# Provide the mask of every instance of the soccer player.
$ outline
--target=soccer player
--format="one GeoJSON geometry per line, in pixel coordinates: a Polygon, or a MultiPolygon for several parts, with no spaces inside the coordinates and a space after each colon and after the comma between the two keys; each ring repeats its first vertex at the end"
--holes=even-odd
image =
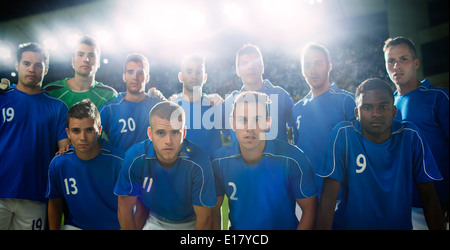
{"type": "Polygon", "coordinates": [[[133,53],[127,56],[124,63],[124,67],[123,80],[126,85],[126,93],[120,93],[117,99],[104,105],[100,109],[100,113],[103,129],[103,136],[107,138],[111,144],[125,151],[129,149],[132,145],[147,139],[147,129],[149,125],[148,115],[152,107],[159,102],[166,99],[162,96],[158,97],[154,96],[148,96],[145,92],[145,87],[150,78],[149,69],[149,64],[147,58],[141,54],[133,53]]]}
{"type": "Polygon", "coordinates": [[[186,138],[190,141],[198,145],[210,155],[216,150],[222,146],[221,131],[224,127],[224,120],[223,104],[210,106],[212,99],[202,91],[203,87],[207,80],[207,75],[205,71],[205,58],[198,55],[191,55],[184,58],[181,63],[181,70],[178,75],[179,80],[183,85],[183,92],[175,97],[172,101],[178,104],[184,109],[186,116],[187,133],[186,138]]]}
{"type": "MultiPolygon", "coordinates": [[[[266,139],[279,139],[288,142],[287,127],[290,120],[290,113],[294,104],[288,92],[279,86],[275,86],[267,79],[263,80],[264,66],[262,54],[260,50],[257,46],[251,44],[247,44],[238,50],[236,57],[236,72],[243,82],[243,86],[240,91],[235,90],[225,99],[226,111],[227,113],[225,117],[231,117],[231,111],[235,97],[239,94],[245,91],[254,91],[267,94],[271,100],[271,104],[269,104],[269,110],[272,121],[271,130],[268,131],[266,139]]],[[[230,136],[231,141],[236,141],[236,136],[233,130],[225,130],[230,133],[230,136]]]]}
{"type": "Polygon", "coordinates": [[[213,211],[213,223],[214,229],[220,229],[221,223],[220,209],[224,199],[224,195],[228,196],[230,229],[235,230],[279,230],[312,229],[315,223],[317,204],[317,190],[310,164],[306,157],[298,147],[276,139],[272,140],[265,140],[266,132],[270,127],[271,118],[268,113],[268,105],[269,99],[266,94],[249,91],[241,93],[237,96],[233,106],[233,116],[231,123],[236,134],[237,140],[215,152],[212,158],[212,164],[216,186],[217,204],[213,211]],[[304,212],[300,223],[295,214],[295,207],[297,203],[304,212]]]}
{"type": "Polygon", "coordinates": [[[434,188],[433,181],[442,178],[427,144],[417,127],[413,123],[393,121],[397,110],[394,104],[394,97],[392,89],[381,79],[372,78],[362,83],[356,90],[356,101],[357,107],[354,112],[358,120],[341,122],[333,129],[324,168],[318,173],[325,178],[320,200],[317,225],[318,229],[393,229],[408,230],[412,229],[411,216],[412,188],[413,183],[417,185],[423,205],[428,226],[432,229],[443,229],[443,220],[438,198],[434,188]],[[342,193],[340,203],[335,213],[336,199],[340,189],[342,193]]]}
{"type": "Polygon", "coordinates": [[[67,206],[70,213],[62,229],[107,230],[116,230],[120,229],[117,213],[117,197],[113,192],[120,170],[124,154],[122,150],[112,147],[105,141],[99,138],[102,129],[99,112],[91,100],[84,100],[72,106],[68,111],[66,132],[72,143],[72,147],[63,154],[57,156],[51,161],[48,173],[48,180],[46,196],[49,200],[48,208],[49,230],[60,230],[63,204],[65,199],[67,206]]]}
{"type": "MultiPolygon", "coordinates": [[[[353,94],[339,88],[335,83],[330,84],[330,73],[332,69],[332,65],[330,55],[328,49],[322,45],[315,43],[310,43],[304,47],[301,59],[302,73],[311,91],[304,98],[294,105],[292,112],[293,132],[293,140],[295,145],[302,149],[310,161],[314,172],[315,172],[323,165],[323,161],[326,155],[328,140],[333,127],[342,121],[354,120],[355,116],[354,110],[356,106],[353,94]]],[[[322,185],[323,179],[315,175],[315,181],[320,193],[322,185]]]]}
{"type": "Polygon", "coordinates": [[[0,151],[2,156],[0,166],[0,230],[17,229],[45,229],[47,203],[45,197],[45,191],[47,180],[48,166],[57,149],[64,151],[70,143],[64,130],[66,126],[67,106],[59,100],[50,96],[47,92],[42,90],[42,81],[48,71],[49,61],[49,55],[40,45],[33,43],[27,43],[19,46],[17,53],[17,61],[15,65],[18,75],[17,85],[0,94],[0,151]]]}
{"type": "Polygon", "coordinates": [[[183,109],[173,102],[165,101],[154,106],[150,113],[148,133],[149,140],[136,144],[127,151],[114,192],[118,196],[118,216],[122,229],[141,229],[143,224],[143,229],[211,229],[211,211],[216,202],[213,176],[209,157],[206,152],[194,144],[185,139],[186,134],[185,117],[183,109]],[[133,209],[136,204],[136,215],[133,215],[133,209]],[[137,196],[143,202],[137,202],[137,196]],[[146,221],[140,221],[143,216],[146,221]]]}
{"type": "MultiPolygon", "coordinates": [[[[395,85],[397,89],[395,93],[395,104],[398,110],[396,120],[403,121],[401,120],[409,121],[417,125],[422,132],[427,141],[432,152],[438,167],[444,179],[435,183],[436,189],[442,206],[448,220],[449,197],[449,93],[448,89],[439,88],[431,85],[430,81],[426,79],[419,83],[416,70],[419,68],[420,62],[416,55],[414,43],[408,39],[401,37],[386,40],[384,48],[384,53],[387,71],[391,80],[395,85]]],[[[424,219],[422,207],[417,190],[414,188],[413,195],[413,227],[419,229],[426,229],[426,224],[424,219]]]]}
{"type": "Polygon", "coordinates": [[[95,80],[95,75],[100,66],[100,48],[95,39],[86,35],[81,37],[76,46],[72,60],[72,66],[75,72],[74,78],[67,78],[48,84],[44,87],[50,94],[66,103],[69,108],[76,103],[86,99],[93,101],[97,108],[99,108],[106,103],[117,98],[117,94],[116,90],[95,80]]]}

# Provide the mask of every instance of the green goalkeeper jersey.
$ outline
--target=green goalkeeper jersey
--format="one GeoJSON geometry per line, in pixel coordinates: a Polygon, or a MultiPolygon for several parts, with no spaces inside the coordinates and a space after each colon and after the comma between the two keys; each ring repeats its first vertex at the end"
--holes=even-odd
{"type": "Polygon", "coordinates": [[[68,86],[66,82],[69,78],[65,78],[65,79],[50,83],[45,86],[44,89],[49,92],[51,96],[57,98],[66,103],[69,108],[76,103],[81,101],[85,99],[89,99],[99,108],[104,104],[111,101],[116,99],[118,94],[115,89],[100,82],[94,81],[93,86],[89,90],[81,92],[71,90],[68,86]]]}

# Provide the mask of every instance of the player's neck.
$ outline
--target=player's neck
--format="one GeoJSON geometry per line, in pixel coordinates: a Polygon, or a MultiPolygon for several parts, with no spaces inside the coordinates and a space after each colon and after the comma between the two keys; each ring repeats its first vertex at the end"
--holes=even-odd
{"type": "Polygon", "coordinates": [[[255,91],[260,89],[264,86],[264,82],[262,76],[261,79],[256,82],[250,83],[244,83],[244,88],[248,91],[255,91]]]}
{"type": "Polygon", "coordinates": [[[96,147],[92,150],[88,152],[79,152],[75,147],[75,151],[76,153],[78,158],[82,160],[87,161],[92,159],[98,156],[102,147],[102,143],[99,142],[96,147]]]}
{"type": "Polygon", "coordinates": [[[182,96],[183,100],[190,102],[195,102],[199,100],[201,100],[202,94],[202,88],[194,88],[194,91],[191,92],[183,88],[183,94],[182,96]]]}
{"type": "Polygon", "coordinates": [[[313,97],[317,97],[321,95],[326,92],[327,92],[331,85],[328,80],[328,82],[325,83],[321,86],[317,88],[311,88],[311,90],[313,97]]]}
{"type": "Polygon", "coordinates": [[[409,83],[398,85],[400,84],[395,84],[399,94],[401,95],[405,95],[412,91],[416,89],[420,86],[421,83],[416,79],[414,79],[409,83]]]}
{"type": "Polygon", "coordinates": [[[94,84],[95,79],[95,75],[93,76],[83,76],[76,74],[75,73],[75,77],[71,79],[68,79],[66,82],[69,88],[74,91],[81,92],[89,90],[94,84]]]}
{"type": "Polygon", "coordinates": [[[29,95],[33,95],[42,93],[43,91],[41,87],[42,85],[42,83],[38,85],[34,86],[27,86],[19,82],[16,86],[16,90],[17,89],[29,95]]]}
{"type": "Polygon", "coordinates": [[[245,163],[251,166],[256,164],[257,163],[262,159],[265,146],[265,140],[260,146],[254,149],[249,150],[245,148],[240,146],[240,148],[241,154],[245,163]]]}
{"type": "Polygon", "coordinates": [[[128,101],[134,102],[136,103],[140,102],[145,99],[145,92],[133,93],[132,93],[127,90],[127,92],[124,98],[128,101]]]}

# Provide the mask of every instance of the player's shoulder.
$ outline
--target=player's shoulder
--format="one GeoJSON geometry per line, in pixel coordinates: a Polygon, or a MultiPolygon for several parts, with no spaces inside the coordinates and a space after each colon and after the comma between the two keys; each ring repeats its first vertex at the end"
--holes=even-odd
{"type": "Polygon", "coordinates": [[[407,132],[407,133],[411,132],[418,135],[421,133],[420,130],[420,129],[417,125],[412,122],[408,121],[398,121],[394,120],[392,124],[391,133],[393,135],[401,134],[407,132]]]}
{"type": "Polygon", "coordinates": [[[439,97],[437,98],[442,98],[448,100],[449,100],[449,90],[445,88],[438,87],[431,84],[431,82],[427,79],[426,79],[422,81],[420,87],[419,85],[419,89],[422,93],[426,93],[436,95],[439,97]]]}
{"type": "Polygon", "coordinates": [[[51,92],[59,90],[65,89],[67,85],[65,84],[68,79],[69,78],[64,78],[66,79],[63,79],[53,82],[47,84],[43,87],[45,91],[51,92]]]}
{"type": "Polygon", "coordinates": [[[179,158],[193,162],[203,167],[206,164],[210,164],[210,161],[209,154],[199,146],[186,139],[183,142],[183,146],[178,156],[179,158]]]}
{"type": "Polygon", "coordinates": [[[266,141],[266,145],[263,153],[268,156],[272,156],[279,157],[291,160],[296,160],[296,161],[305,159],[305,155],[303,151],[298,147],[295,145],[290,144],[284,141],[279,140],[277,139],[273,139],[275,140],[270,140],[266,141]]]}
{"type": "Polygon", "coordinates": [[[97,81],[95,83],[95,88],[93,89],[96,89],[106,93],[113,94],[115,96],[119,95],[118,94],[118,92],[112,87],[97,81]]]}
{"type": "Polygon", "coordinates": [[[109,157],[113,157],[119,160],[123,160],[125,155],[125,152],[121,149],[112,145],[103,139],[99,139],[99,140],[102,144],[102,147],[101,152],[105,155],[109,157]]]}
{"type": "Polygon", "coordinates": [[[212,162],[219,160],[225,159],[229,159],[234,158],[242,156],[241,155],[239,148],[239,146],[237,140],[236,140],[225,146],[218,149],[212,154],[211,159],[212,162]]]}
{"type": "Polygon", "coordinates": [[[329,92],[333,95],[335,95],[341,98],[349,98],[353,100],[354,102],[355,98],[355,95],[352,93],[344,89],[340,88],[334,83],[329,87],[329,92]]]}

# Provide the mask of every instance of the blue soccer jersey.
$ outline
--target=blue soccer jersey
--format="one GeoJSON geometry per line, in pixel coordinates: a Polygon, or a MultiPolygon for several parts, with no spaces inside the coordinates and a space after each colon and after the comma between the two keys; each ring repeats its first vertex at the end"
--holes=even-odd
{"type": "Polygon", "coordinates": [[[118,199],[113,192],[120,170],[124,155],[123,151],[117,148],[112,147],[105,141],[101,139],[99,141],[103,144],[98,156],[90,160],[85,161],[78,158],[73,147],[72,147],[62,155],[56,156],[51,162],[48,173],[47,198],[52,199],[57,199],[62,198],[66,200],[70,214],[65,223],[86,230],[116,230],[120,229],[117,213],[118,205],[118,199]]]}
{"type": "Polygon", "coordinates": [[[299,222],[295,214],[296,200],[317,195],[317,191],[310,163],[299,148],[279,140],[268,140],[263,153],[263,158],[257,163],[251,166],[245,163],[241,155],[238,142],[233,143],[216,151],[213,156],[212,160],[217,196],[227,196],[229,204],[229,219],[231,224],[230,230],[293,230],[297,228],[299,222]]]}
{"type": "Polygon", "coordinates": [[[52,97],[46,92],[34,95],[29,95],[15,88],[12,88],[0,94],[0,151],[2,156],[0,164],[0,198],[11,198],[38,201],[45,201],[45,191],[47,180],[48,167],[57,149],[57,142],[68,137],[65,131],[66,125],[66,118],[68,110],[67,106],[61,101],[52,97]]]}
{"type": "MultiPolygon", "coordinates": [[[[432,152],[439,169],[443,177],[443,181],[435,182],[436,190],[442,205],[449,201],[449,111],[449,90],[432,86],[428,80],[424,80],[421,85],[417,89],[410,92],[405,95],[400,95],[397,91],[395,94],[395,104],[398,110],[396,120],[409,121],[417,125],[426,139],[429,146],[432,152]]],[[[414,187],[413,206],[417,207],[421,207],[418,191],[414,187]]]]}
{"type": "Polygon", "coordinates": [[[210,106],[210,100],[205,93],[200,100],[195,102],[189,102],[183,99],[181,95],[173,101],[181,106],[185,112],[187,130],[186,139],[199,146],[208,153],[209,157],[216,150],[222,146],[221,131],[224,127],[224,113],[223,111],[224,105],[220,105],[210,106]]]}
{"type": "Polygon", "coordinates": [[[131,147],[126,153],[118,181],[114,190],[115,194],[121,196],[140,196],[152,214],[174,222],[186,220],[195,216],[193,205],[199,206],[210,207],[215,206],[216,201],[214,181],[209,158],[204,150],[184,139],[183,145],[175,165],[168,169],[164,169],[159,163],[151,140],[146,140],[131,147]]]}
{"type": "Polygon", "coordinates": [[[411,217],[412,184],[438,180],[442,178],[429,148],[416,126],[411,123],[394,121],[392,125],[391,136],[385,143],[377,144],[369,140],[362,135],[360,121],[341,122],[333,129],[325,165],[319,174],[324,177],[329,177],[341,182],[341,201],[334,215],[333,229],[390,229],[407,230],[412,229],[411,217]]]}
{"type": "MultiPolygon", "coordinates": [[[[355,95],[340,89],[333,83],[328,90],[319,96],[313,97],[311,92],[301,100],[295,104],[292,110],[292,121],[295,125],[293,127],[293,136],[294,144],[304,151],[310,161],[314,172],[321,168],[324,162],[327,150],[327,145],[331,131],[339,122],[353,120],[355,116],[354,110],[356,106],[354,96],[355,95]]],[[[315,176],[316,183],[319,190],[322,188],[323,178],[315,176]]]]}
{"type": "MultiPolygon", "coordinates": [[[[267,78],[264,82],[263,87],[255,91],[257,92],[264,93],[268,95],[270,99],[271,103],[269,105],[269,114],[272,121],[270,130],[266,134],[266,138],[270,140],[273,139],[277,139],[288,142],[287,131],[287,126],[291,126],[290,119],[290,113],[292,108],[294,104],[288,92],[282,88],[278,86],[274,86],[267,78]]],[[[227,117],[226,121],[227,125],[226,136],[229,134],[232,142],[236,141],[236,136],[229,121],[230,116],[232,119],[232,109],[235,98],[241,93],[247,90],[243,87],[238,91],[234,91],[226,98],[225,103],[225,117],[227,117]]]]}
{"type": "Polygon", "coordinates": [[[129,149],[133,145],[144,140],[148,139],[147,130],[149,126],[149,114],[154,105],[155,105],[161,101],[153,97],[145,96],[145,99],[137,103],[128,101],[124,98],[127,93],[120,93],[117,99],[104,105],[100,109],[101,123],[103,127],[103,131],[107,136],[111,144],[125,151],[129,149]]]}

